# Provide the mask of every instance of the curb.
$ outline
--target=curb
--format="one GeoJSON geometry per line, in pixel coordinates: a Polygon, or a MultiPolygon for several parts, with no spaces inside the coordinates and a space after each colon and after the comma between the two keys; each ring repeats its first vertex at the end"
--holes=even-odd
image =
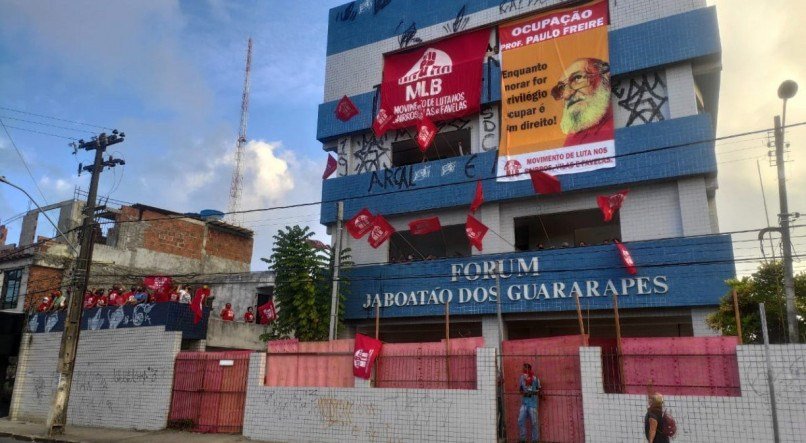
{"type": "Polygon", "coordinates": [[[81,443],[81,440],[75,440],[59,438],[32,435],[18,434],[10,432],[0,431],[0,437],[7,437],[12,438],[16,440],[23,441],[37,442],[50,443],[81,443]]]}

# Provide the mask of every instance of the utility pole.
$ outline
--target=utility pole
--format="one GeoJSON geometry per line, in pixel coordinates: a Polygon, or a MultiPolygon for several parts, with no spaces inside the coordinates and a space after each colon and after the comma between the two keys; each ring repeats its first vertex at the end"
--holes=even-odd
{"type": "Polygon", "coordinates": [[[783,129],[780,116],[774,116],[774,129],[776,153],[776,163],[778,176],[779,198],[780,211],[779,218],[780,232],[783,246],[784,285],[786,303],[789,343],[799,343],[798,321],[795,306],[795,297],[793,271],[793,265],[790,236],[790,218],[793,214],[789,214],[785,171],[783,129]]]}
{"type": "Polygon", "coordinates": [[[334,250],[332,250],[334,263],[332,289],[331,310],[329,332],[329,340],[333,340],[336,338],[338,321],[339,293],[339,280],[342,236],[343,206],[343,201],[337,202],[337,218],[334,250]]]}
{"type": "Polygon", "coordinates": [[[57,369],[59,376],[56,392],[54,396],[47,422],[48,434],[52,436],[63,434],[66,424],[67,412],[80,329],[83,296],[88,286],[94,239],[96,201],[100,174],[104,168],[125,164],[123,160],[110,157],[104,161],[103,155],[107,147],[124,141],[125,134],[114,130],[110,136],[103,132],[89,141],[80,140],[77,144],[72,144],[75,153],[78,149],[95,150],[94,163],[87,166],[79,165],[79,174],[83,171],[91,172],[91,182],[86,205],[81,233],[81,245],[79,255],[75,262],[68,307],[62,336],[57,369]]]}

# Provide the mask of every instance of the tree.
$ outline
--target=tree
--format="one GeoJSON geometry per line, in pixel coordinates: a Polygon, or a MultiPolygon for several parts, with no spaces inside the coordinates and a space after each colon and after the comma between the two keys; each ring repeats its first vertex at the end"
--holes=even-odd
{"type": "MultiPolygon", "coordinates": [[[[269,332],[260,337],[265,340],[295,337],[302,341],[327,340],[329,330],[332,283],[333,255],[328,247],[310,239],[314,234],[308,227],[288,226],[274,236],[274,245],[269,265],[275,274],[275,302],[277,307],[278,317],[269,332]]],[[[343,316],[343,296],[347,283],[345,279],[340,279],[340,295],[339,324],[343,316]]],[[[342,262],[345,267],[349,267],[349,248],[342,251],[342,262]]]]}
{"type": "MultiPolygon", "coordinates": [[[[737,290],[740,318],[744,343],[763,343],[758,304],[764,302],[766,311],[770,343],[784,343],[788,341],[786,317],[786,306],[783,287],[783,262],[777,261],[762,264],[751,276],[726,281],[731,289],[721,300],[718,310],[707,318],[707,325],[725,335],[737,335],[732,294],[732,290],[737,290]]],[[[806,272],[795,276],[795,301],[799,322],[800,343],[806,342],[806,272]]]]}

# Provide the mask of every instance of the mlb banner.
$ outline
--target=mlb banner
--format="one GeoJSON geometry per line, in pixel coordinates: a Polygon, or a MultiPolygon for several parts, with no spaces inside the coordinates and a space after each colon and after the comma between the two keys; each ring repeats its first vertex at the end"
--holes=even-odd
{"type": "Polygon", "coordinates": [[[490,29],[482,29],[446,39],[409,51],[384,56],[383,80],[381,87],[381,117],[376,116],[374,128],[376,133],[391,129],[396,129],[414,126],[425,116],[434,122],[479,113],[480,105],[483,60],[490,37],[490,29]],[[391,113],[391,119],[387,120],[387,113],[391,113]]]}
{"type": "Polygon", "coordinates": [[[355,377],[369,379],[371,375],[371,370],[375,360],[379,354],[382,348],[382,342],[363,334],[357,333],[355,337],[354,358],[354,363],[353,372],[355,377]]]}
{"type": "Polygon", "coordinates": [[[352,237],[356,239],[359,239],[372,229],[373,221],[375,217],[367,208],[363,208],[350,220],[345,225],[345,227],[352,237]]]}
{"type": "Polygon", "coordinates": [[[613,112],[611,105],[611,81],[608,46],[608,4],[604,0],[593,2],[540,14],[501,25],[499,31],[502,68],[501,133],[497,175],[499,181],[524,180],[529,178],[528,171],[538,168],[554,176],[615,167],[613,112]]]}
{"type": "Polygon", "coordinates": [[[170,295],[173,283],[171,277],[159,276],[148,276],[143,279],[143,285],[154,294],[156,301],[161,302],[170,301],[170,295]]]}

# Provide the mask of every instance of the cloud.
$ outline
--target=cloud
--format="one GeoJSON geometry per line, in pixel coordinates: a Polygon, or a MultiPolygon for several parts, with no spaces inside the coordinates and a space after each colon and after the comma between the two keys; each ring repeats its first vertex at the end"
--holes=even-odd
{"type": "Polygon", "coordinates": [[[251,140],[244,146],[243,169],[243,184],[241,203],[241,208],[259,208],[277,204],[286,200],[287,195],[295,188],[295,181],[288,165],[298,162],[291,151],[282,151],[282,142],[268,142],[261,140],[251,140]]]}

